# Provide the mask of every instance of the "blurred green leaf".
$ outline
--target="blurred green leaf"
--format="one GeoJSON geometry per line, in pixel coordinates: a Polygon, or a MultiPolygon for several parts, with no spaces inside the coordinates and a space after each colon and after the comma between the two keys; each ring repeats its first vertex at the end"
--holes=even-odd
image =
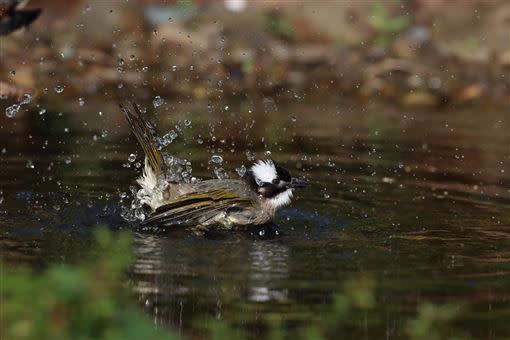
{"type": "Polygon", "coordinates": [[[391,17],[388,13],[385,7],[381,4],[375,4],[372,9],[372,14],[368,20],[369,24],[376,30],[377,34],[375,41],[376,45],[382,48],[386,48],[390,46],[394,39],[396,34],[409,26],[410,22],[408,16],[403,16],[391,17]]]}
{"type": "Polygon", "coordinates": [[[99,228],[94,233],[98,246],[94,251],[100,255],[94,262],[72,266],[53,265],[41,275],[30,274],[22,271],[3,273],[3,283],[0,287],[0,295],[3,311],[1,315],[2,336],[8,339],[176,339],[180,337],[170,333],[155,329],[148,318],[141,313],[135,305],[131,305],[122,284],[121,277],[130,264],[131,244],[131,235],[127,233],[114,234],[105,228],[99,228]]]}

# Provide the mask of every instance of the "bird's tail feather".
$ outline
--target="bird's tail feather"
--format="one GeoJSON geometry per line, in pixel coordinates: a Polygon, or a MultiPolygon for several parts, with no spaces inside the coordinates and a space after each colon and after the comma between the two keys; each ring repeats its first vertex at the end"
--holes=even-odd
{"type": "Polygon", "coordinates": [[[164,172],[164,161],[161,152],[156,147],[154,139],[155,134],[154,129],[143,117],[141,112],[136,103],[132,102],[133,103],[119,104],[119,105],[127,120],[132,130],[143,150],[147,161],[157,177],[164,172]]]}

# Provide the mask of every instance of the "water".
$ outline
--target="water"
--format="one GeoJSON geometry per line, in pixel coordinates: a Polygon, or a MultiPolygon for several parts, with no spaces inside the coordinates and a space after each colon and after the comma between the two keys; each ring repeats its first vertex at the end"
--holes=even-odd
{"type": "MultiPolygon", "coordinates": [[[[160,132],[172,130],[178,122],[193,121],[166,150],[193,162],[193,177],[214,177],[216,166],[208,161],[215,155],[221,156],[224,172],[237,179],[237,168],[250,166],[253,157],[262,158],[269,151],[272,158],[288,168],[294,176],[306,176],[313,186],[298,192],[294,203],[278,215],[275,228],[198,236],[181,229],[153,232],[135,231],[134,264],[128,278],[134,297],[158,327],[169,327],[187,335],[200,334],[200,320],[218,319],[261,336],[267,331],[267,321],[279,317],[290,334],[299,334],[299,328],[324,317],[345,283],[354,277],[369,276],[376,282],[374,309],[346,317],[343,337],[350,338],[405,337],[408,320],[416,317],[417,308],[424,303],[455,305],[461,312],[450,326],[476,338],[504,338],[510,336],[510,213],[509,124],[507,111],[483,108],[436,112],[421,112],[364,103],[342,101],[304,102],[266,106],[228,102],[228,111],[208,112],[207,103],[183,104],[169,103],[156,114],[160,132]]],[[[102,223],[113,229],[135,229],[137,223],[128,223],[119,216],[139,170],[140,155],[128,163],[131,154],[142,154],[114,102],[97,104],[88,99],[85,106],[53,111],[44,103],[47,112],[40,116],[38,111],[18,113],[14,119],[1,119],[0,125],[0,172],[0,215],[2,254],[5,267],[31,266],[40,270],[50,262],[75,263],[91,245],[91,229],[102,223]]],[[[144,106],[152,110],[151,101],[144,106]]]]}

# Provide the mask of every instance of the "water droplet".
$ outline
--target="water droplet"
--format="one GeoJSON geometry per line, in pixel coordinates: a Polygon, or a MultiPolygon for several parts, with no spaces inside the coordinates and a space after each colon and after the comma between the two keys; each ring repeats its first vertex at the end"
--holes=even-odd
{"type": "Polygon", "coordinates": [[[246,168],[244,165],[239,166],[241,167],[236,168],[236,171],[240,177],[243,177],[246,172],[247,169],[246,168]]]}
{"type": "Polygon", "coordinates": [[[177,69],[177,66],[175,65],[172,66],[172,70],[174,73],[177,69]]]}
{"type": "Polygon", "coordinates": [[[136,158],[136,155],[132,153],[128,156],[128,161],[132,163],[135,162],[136,158]]]}
{"type": "Polygon", "coordinates": [[[65,164],[70,164],[72,161],[70,157],[69,157],[65,159],[65,164]]]}
{"type": "Polygon", "coordinates": [[[185,120],[184,123],[185,126],[188,127],[191,125],[191,120],[185,120]]]}
{"type": "Polygon", "coordinates": [[[55,92],[59,94],[63,92],[65,88],[65,86],[60,84],[56,86],[55,85],[54,91],[55,89],[55,92]]]}
{"type": "Polygon", "coordinates": [[[245,153],[248,160],[251,161],[255,160],[255,156],[253,152],[249,150],[247,150],[246,153],[245,153]]]}
{"type": "Polygon", "coordinates": [[[221,168],[216,168],[214,169],[214,173],[218,179],[227,179],[228,177],[228,175],[224,168],[219,167],[221,168]]]}
{"type": "Polygon", "coordinates": [[[38,113],[40,114],[38,115],[42,115],[46,113],[46,109],[42,108],[43,109],[40,109],[38,113]]]}
{"type": "Polygon", "coordinates": [[[20,106],[19,104],[15,104],[11,106],[10,106],[5,109],[5,115],[9,118],[13,118],[18,112],[20,108],[20,106]]]}
{"type": "Polygon", "coordinates": [[[223,157],[219,155],[213,155],[211,158],[210,162],[218,164],[221,164],[223,161],[223,157]]]}
{"type": "Polygon", "coordinates": [[[21,101],[21,104],[25,105],[30,103],[32,99],[32,96],[29,94],[24,94],[21,101]]]}
{"type": "Polygon", "coordinates": [[[164,104],[164,100],[159,96],[156,96],[153,101],[153,104],[154,108],[157,108],[164,104]]]}
{"type": "Polygon", "coordinates": [[[148,69],[150,69],[146,66],[145,65],[142,69],[143,72],[148,72],[148,69]]]}
{"type": "Polygon", "coordinates": [[[85,101],[83,97],[82,99],[81,96],[78,100],[79,104],[79,106],[83,106],[85,105],[85,101]]]}
{"type": "Polygon", "coordinates": [[[323,194],[324,199],[329,199],[331,197],[330,194],[326,193],[323,194]]]}
{"type": "Polygon", "coordinates": [[[31,160],[28,160],[26,164],[26,168],[33,169],[35,168],[35,166],[31,160]]]}
{"type": "Polygon", "coordinates": [[[108,130],[104,129],[101,131],[101,136],[102,138],[106,138],[108,135],[108,130]]]}
{"type": "Polygon", "coordinates": [[[178,136],[177,132],[174,130],[172,130],[157,140],[158,144],[157,146],[160,150],[168,145],[174,141],[178,136]]]}
{"type": "Polygon", "coordinates": [[[132,53],[129,57],[130,60],[132,61],[136,59],[136,56],[133,54],[132,53]]]}
{"type": "Polygon", "coordinates": [[[142,208],[139,208],[135,210],[135,217],[139,220],[143,220],[141,221],[145,220],[145,214],[142,208]]]}
{"type": "Polygon", "coordinates": [[[225,111],[227,111],[229,110],[229,106],[225,106],[224,110],[225,108],[225,111]]]}

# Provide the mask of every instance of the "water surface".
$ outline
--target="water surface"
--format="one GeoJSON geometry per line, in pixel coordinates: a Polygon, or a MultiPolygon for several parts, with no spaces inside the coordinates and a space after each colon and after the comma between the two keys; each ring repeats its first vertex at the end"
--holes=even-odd
{"type": "Polygon", "coordinates": [[[375,306],[369,311],[346,317],[343,335],[348,338],[404,337],[408,323],[423,303],[458,306],[459,316],[447,327],[477,338],[496,339],[510,337],[510,180],[509,153],[510,137],[508,112],[488,108],[464,109],[436,112],[420,111],[334,99],[325,102],[303,101],[280,103],[268,99],[235,103],[168,103],[156,109],[146,103],[163,133],[180,124],[180,137],[166,149],[192,162],[195,177],[213,177],[213,166],[208,162],[212,154],[221,154],[225,160],[222,166],[236,179],[236,166],[249,165],[252,153],[258,158],[271,157],[287,167],[293,175],[306,176],[313,186],[299,192],[293,204],[279,213],[274,230],[256,229],[199,236],[178,228],[154,233],[136,229],[138,224],[121,219],[122,208],[129,203],[128,192],[138,173],[135,164],[126,161],[132,152],[141,160],[141,152],[113,101],[78,106],[77,102],[40,115],[37,110],[20,113],[14,119],[0,118],[0,188],[3,200],[0,209],[2,256],[6,267],[26,265],[39,269],[51,262],[75,263],[90,246],[92,228],[103,223],[114,229],[132,229],[135,236],[134,264],[128,276],[133,295],[158,327],[169,327],[187,335],[202,334],[203,320],[222,319],[238,329],[250,330],[254,337],[266,335],[268,320],[278,319],[290,333],[300,334],[301,327],[326,315],[336,295],[344,292],[344,283],[358,277],[368,277],[375,282],[375,306]],[[183,121],[192,120],[189,128],[183,121]]]}

